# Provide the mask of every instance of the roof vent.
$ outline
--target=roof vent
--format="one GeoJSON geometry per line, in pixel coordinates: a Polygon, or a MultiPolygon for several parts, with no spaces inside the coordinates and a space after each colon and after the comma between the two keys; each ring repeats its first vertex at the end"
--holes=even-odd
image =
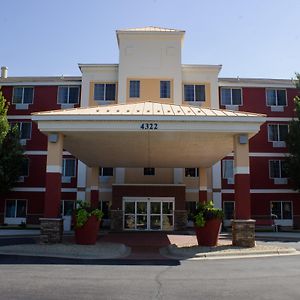
{"type": "Polygon", "coordinates": [[[6,66],[2,66],[1,69],[1,78],[7,78],[8,74],[8,68],[6,66]]]}

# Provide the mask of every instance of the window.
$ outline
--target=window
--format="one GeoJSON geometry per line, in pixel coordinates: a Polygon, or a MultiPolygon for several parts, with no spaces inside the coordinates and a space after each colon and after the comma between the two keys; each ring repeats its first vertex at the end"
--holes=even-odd
{"type": "Polygon", "coordinates": [[[79,97],[80,87],[78,86],[60,86],[58,89],[58,103],[61,104],[75,104],[79,103],[79,97]]]}
{"type": "Polygon", "coordinates": [[[286,139],[288,132],[288,125],[284,124],[269,124],[268,127],[268,140],[271,142],[276,142],[280,141],[284,142],[286,139]]]}
{"type": "Polygon", "coordinates": [[[108,168],[100,168],[99,171],[99,176],[113,176],[114,174],[114,169],[110,167],[106,167],[108,168]]]}
{"type": "Polygon", "coordinates": [[[269,170],[270,178],[287,178],[287,175],[285,171],[285,161],[281,160],[270,160],[269,163],[269,170]]]}
{"type": "Polygon", "coordinates": [[[286,90],[282,89],[267,89],[266,91],[267,105],[270,106],[285,106],[287,105],[286,90]]]}
{"type": "Polygon", "coordinates": [[[170,81],[160,81],[160,98],[170,98],[170,81]]]}
{"type": "Polygon", "coordinates": [[[239,88],[221,88],[221,104],[224,105],[242,105],[242,90],[239,88]]]}
{"type": "Polygon", "coordinates": [[[33,87],[14,87],[13,92],[13,96],[12,103],[17,104],[32,104],[33,102],[33,87]]]}
{"type": "Polygon", "coordinates": [[[223,179],[227,179],[227,183],[229,184],[233,184],[234,182],[234,161],[232,160],[223,160],[222,163],[222,175],[223,179]]]}
{"type": "Polygon", "coordinates": [[[26,157],[23,161],[22,165],[21,166],[21,175],[19,176],[24,177],[28,177],[29,175],[29,159],[27,158],[26,157]]]}
{"type": "Polygon", "coordinates": [[[205,85],[184,85],[184,100],[187,101],[205,101],[205,85]]]}
{"type": "Polygon", "coordinates": [[[130,92],[129,97],[132,98],[139,98],[140,96],[140,81],[134,80],[130,80],[130,92]]]}
{"type": "Polygon", "coordinates": [[[197,168],[185,168],[185,177],[199,177],[199,169],[197,168]]]}
{"type": "Polygon", "coordinates": [[[75,177],[75,170],[76,160],[72,158],[67,158],[63,159],[62,176],[65,177],[75,177]]]}
{"type": "Polygon", "coordinates": [[[144,168],[144,175],[147,176],[154,176],[155,174],[155,168],[144,168]]]}
{"type": "Polygon", "coordinates": [[[116,100],[116,84],[108,83],[104,84],[95,84],[94,87],[94,100],[99,101],[112,101],[116,100]]]}
{"type": "Polygon", "coordinates": [[[75,206],[75,201],[71,200],[62,200],[61,203],[61,215],[64,216],[72,216],[75,206]]]}
{"type": "Polygon", "coordinates": [[[12,121],[11,126],[12,127],[16,125],[17,125],[19,130],[19,138],[22,140],[26,140],[31,139],[31,129],[32,125],[31,122],[21,122],[13,123],[12,121]]]}
{"type": "Polygon", "coordinates": [[[276,216],[278,220],[279,219],[292,219],[292,202],[288,201],[274,201],[272,202],[271,203],[271,214],[276,216]]]}
{"type": "Polygon", "coordinates": [[[229,219],[234,219],[234,211],[235,205],[234,201],[224,201],[223,203],[224,219],[231,220],[229,219]]]}
{"type": "Polygon", "coordinates": [[[6,200],[5,215],[6,218],[25,218],[26,216],[26,200],[6,200]]]}

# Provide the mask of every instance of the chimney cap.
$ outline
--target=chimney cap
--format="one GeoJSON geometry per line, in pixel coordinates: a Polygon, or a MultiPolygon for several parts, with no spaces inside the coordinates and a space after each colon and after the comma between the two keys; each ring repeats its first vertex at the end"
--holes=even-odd
{"type": "Polygon", "coordinates": [[[7,74],[8,68],[7,66],[1,66],[1,78],[7,78],[7,74]]]}

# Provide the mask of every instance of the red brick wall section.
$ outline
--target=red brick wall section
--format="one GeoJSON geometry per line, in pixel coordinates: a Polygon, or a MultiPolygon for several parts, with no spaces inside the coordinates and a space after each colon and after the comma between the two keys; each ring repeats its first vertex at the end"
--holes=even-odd
{"type": "Polygon", "coordinates": [[[112,210],[122,210],[122,197],[175,197],[175,210],[185,210],[185,186],[137,186],[129,185],[131,186],[121,185],[114,185],[112,192],[112,210]]]}

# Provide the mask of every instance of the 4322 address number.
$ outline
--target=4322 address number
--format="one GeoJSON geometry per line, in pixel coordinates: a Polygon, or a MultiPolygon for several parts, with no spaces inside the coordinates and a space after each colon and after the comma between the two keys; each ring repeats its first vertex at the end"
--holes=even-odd
{"type": "Polygon", "coordinates": [[[158,123],[142,123],[140,126],[141,129],[146,130],[157,130],[158,128],[158,123]]]}

